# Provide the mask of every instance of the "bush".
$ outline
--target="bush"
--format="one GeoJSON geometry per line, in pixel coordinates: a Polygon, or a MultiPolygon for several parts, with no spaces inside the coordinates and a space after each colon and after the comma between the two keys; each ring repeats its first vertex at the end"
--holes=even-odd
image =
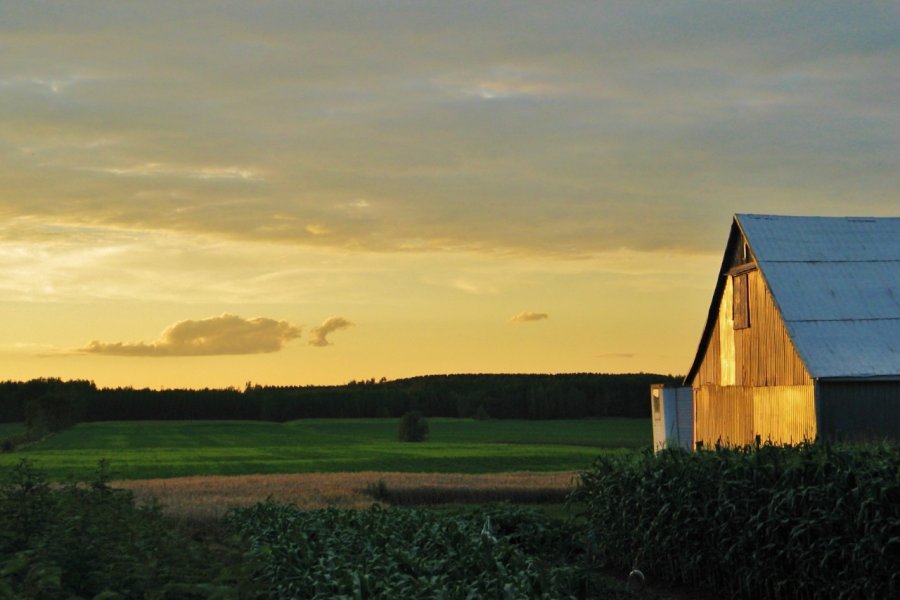
{"type": "Polygon", "coordinates": [[[582,473],[574,497],[590,525],[591,552],[607,565],[624,570],[637,567],[650,577],[709,588],[719,597],[768,598],[877,598],[900,597],[900,480],[900,445],[837,446],[806,444],[796,447],[765,446],[692,452],[672,448],[630,459],[601,456],[589,471],[582,473]]]}
{"type": "Polygon", "coordinates": [[[215,577],[210,571],[209,562],[196,543],[177,534],[168,527],[156,506],[136,507],[131,493],[109,487],[105,466],[101,465],[94,480],[86,485],[51,486],[27,461],[21,461],[0,485],[0,596],[15,598],[72,598],[76,597],[131,598],[201,598],[230,591],[228,586],[209,584],[215,577]]]}
{"type": "Polygon", "coordinates": [[[401,442],[421,442],[426,440],[429,433],[429,427],[427,422],[420,411],[411,411],[406,413],[401,417],[398,428],[398,437],[401,442]]]}

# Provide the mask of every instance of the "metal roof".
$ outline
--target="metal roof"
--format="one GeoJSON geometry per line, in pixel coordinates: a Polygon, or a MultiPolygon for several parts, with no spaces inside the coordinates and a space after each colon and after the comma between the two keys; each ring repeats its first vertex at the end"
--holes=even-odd
{"type": "Polygon", "coordinates": [[[743,234],[778,307],[799,354],[813,378],[862,377],[900,377],[900,218],[802,217],[738,214],[734,219],[743,234]]]}

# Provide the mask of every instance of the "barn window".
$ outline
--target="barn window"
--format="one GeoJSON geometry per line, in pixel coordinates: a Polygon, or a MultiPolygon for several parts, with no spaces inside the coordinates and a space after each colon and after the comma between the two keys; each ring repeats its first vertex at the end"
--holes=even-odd
{"type": "Polygon", "coordinates": [[[733,276],[733,320],[735,329],[744,329],[750,327],[749,288],[747,273],[733,276]]]}

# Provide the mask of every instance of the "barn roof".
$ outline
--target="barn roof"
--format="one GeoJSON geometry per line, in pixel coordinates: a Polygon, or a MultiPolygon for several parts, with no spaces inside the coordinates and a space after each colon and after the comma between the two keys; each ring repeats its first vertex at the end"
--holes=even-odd
{"type": "MultiPolygon", "coordinates": [[[[728,247],[732,248],[738,235],[742,233],[779,310],[799,355],[813,378],[900,378],[900,218],[804,217],[738,214],[735,218],[728,247]]],[[[728,257],[726,253],[710,313],[711,319],[721,297],[728,257]]],[[[689,378],[693,377],[705,350],[712,323],[708,325],[689,378]]]]}

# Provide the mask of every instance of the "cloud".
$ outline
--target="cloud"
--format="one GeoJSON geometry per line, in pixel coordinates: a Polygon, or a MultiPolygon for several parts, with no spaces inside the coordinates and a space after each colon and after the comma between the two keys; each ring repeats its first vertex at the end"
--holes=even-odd
{"type": "Polygon", "coordinates": [[[202,356],[270,353],[280,351],[286,343],[300,336],[301,328],[286,321],[277,321],[263,317],[248,319],[227,313],[220,316],[197,320],[180,321],[166,328],[158,340],[150,343],[141,342],[133,343],[92,341],[79,352],[105,355],[158,357],[173,356],[202,356]]]}
{"type": "Polygon", "coordinates": [[[898,162],[897,33],[900,12],[888,3],[808,3],[808,11],[771,3],[696,2],[646,3],[570,3],[551,11],[539,0],[522,0],[513,15],[502,3],[421,2],[401,8],[375,3],[233,3],[221,7],[195,1],[110,7],[106,1],[22,4],[3,13],[0,90],[0,187],[17,191],[0,197],[2,219],[29,216],[167,234],[176,233],[328,249],[406,253],[469,252],[575,258],[618,250],[719,252],[720,241],[704,233],[739,212],[844,213],[849,202],[864,214],[895,214],[898,162]]]}
{"type": "Polygon", "coordinates": [[[511,323],[521,323],[538,321],[548,319],[549,315],[546,313],[540,313],[528,311],[523,311],[514,316],[510,320],[511,323]]]}
{"type": "Polygon", "coordinates": [[[322,347],[330,345],[327,336],[331,333],[338,330],[347,328],[353,325],[353,323],[341,317],[330,317],[323,322],[320,326],[311,329],[309,335],[309,345],[322,347]]]}

